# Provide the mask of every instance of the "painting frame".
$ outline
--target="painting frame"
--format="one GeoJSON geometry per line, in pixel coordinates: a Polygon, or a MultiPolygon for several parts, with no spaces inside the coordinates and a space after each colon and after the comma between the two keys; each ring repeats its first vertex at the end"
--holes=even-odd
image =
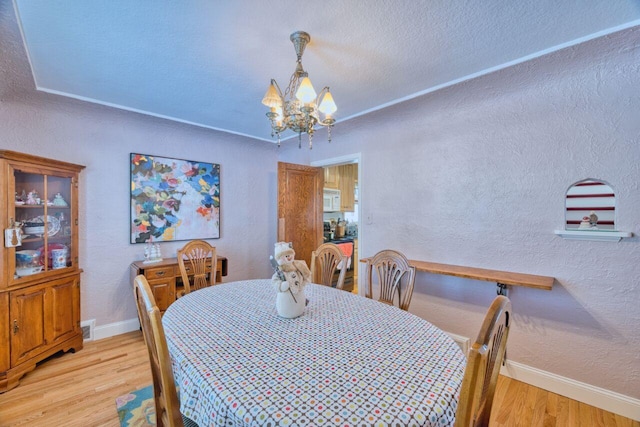
{"type": "Polygon", "coordinates": [[[156,242],[181,241],[199,239],[220,239],[220,164],[137,153],[130,153],[129,159],[130,179],[130,244],[156,242]]]}

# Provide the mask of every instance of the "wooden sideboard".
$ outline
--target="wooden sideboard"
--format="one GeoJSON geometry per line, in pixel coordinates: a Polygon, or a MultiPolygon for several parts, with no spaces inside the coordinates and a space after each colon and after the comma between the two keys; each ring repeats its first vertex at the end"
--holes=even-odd
{"type": "MultiPolygon", "coordinates": [[[[130,268],[131,284],[137,275],[144,275],[149,283],[158,307],[162,313],[174,302],[184,289],[177,258],[167,258],[159,262],[146,264],[142,261],[137,261],[132,263],[130,268]]],[[[227,275],[227,258],[222,256],[217,256],[216,277],[216,283],[222,282],[222,277],[227,275]]],[[[187,273],[191,268],[186,265],[187,273]]]]}

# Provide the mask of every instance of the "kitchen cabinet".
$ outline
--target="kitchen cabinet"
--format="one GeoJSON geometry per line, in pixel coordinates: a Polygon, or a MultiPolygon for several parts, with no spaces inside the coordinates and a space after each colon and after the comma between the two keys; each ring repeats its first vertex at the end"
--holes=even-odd
{"type": "Polygon", "coordinates": [[[0,197],[7,202],[0,213],[0,223],[5,239],[1,247],[0,266],[1,275],[0,288],[0,393],[18,385],[20,378],[35,368],[39,362],[60,351],[80,350],[84,344],[80,324],[80,273],[78,254],[78,195],[79,175],[84,166],[15,152],[2,150],[0,154],[0,197]]]}
{"type": "Polygon", "coordinates": [[[330,167],[324,167],[324,188],[339,189],[339,171],[337,166],[330,167]]]}
{"type": "MultiPolygon", "coordinates": [[[[358,165],[354,163],[345,165],[326,167],[324,169],[324,188],[328,188],[340,190],[340,204],[339,211],[344,212],[353,212],[355,208],[355,189],[358,173],[358,165]]],[[[336,209],[332,209],[331,211],[336,211],[336,209]]]]}
{"type": "Polygon", "coordinates": [[[355,183],[357,175],[357,164],[349,164],[338,166],[339,186],[341,197],[341,206],[340,211],[345,212],[353,212],[354,210],[355,196],[354,198],[355,183]]]}

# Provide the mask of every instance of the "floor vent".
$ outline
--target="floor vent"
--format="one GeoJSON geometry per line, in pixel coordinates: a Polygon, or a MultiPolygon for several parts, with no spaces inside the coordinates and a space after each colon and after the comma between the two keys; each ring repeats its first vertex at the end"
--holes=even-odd
{"type": "Polygon", "coordinates": [[[85,321],[81,322],[81,326],[83,338],[84,341],[93,341],[94,337],[95,319],[85,321]]]}

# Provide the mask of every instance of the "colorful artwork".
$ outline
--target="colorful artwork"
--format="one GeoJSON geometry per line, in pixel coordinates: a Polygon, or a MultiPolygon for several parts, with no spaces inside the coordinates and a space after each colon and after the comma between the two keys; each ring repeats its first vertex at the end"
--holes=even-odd
{"type": "Polygon", "coordinates": [[[216,238],[220,238],[220,164],[214,164],[131,153],[131,243],[137,243],[216,238]]]}

